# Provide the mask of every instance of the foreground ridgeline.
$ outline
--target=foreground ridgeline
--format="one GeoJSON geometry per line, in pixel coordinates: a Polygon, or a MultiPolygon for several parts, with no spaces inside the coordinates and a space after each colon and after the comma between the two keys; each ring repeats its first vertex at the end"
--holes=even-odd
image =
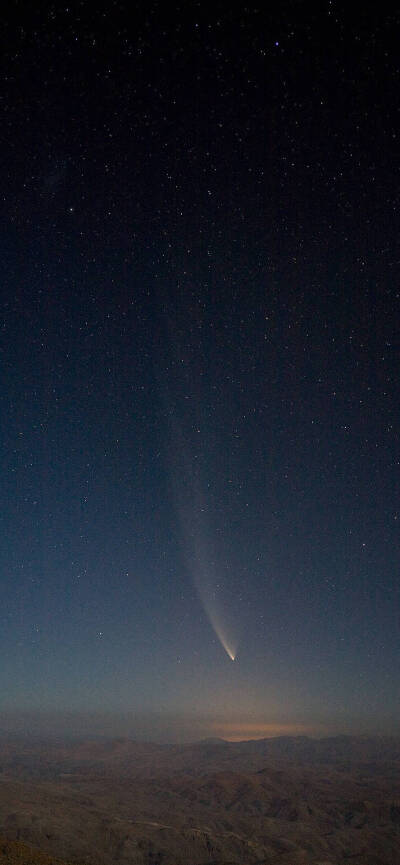
{"type": "Polygon", "coordinates": [[[301,737],[286,737],[238,743],[208,742],[182,746],[145,744],[127,740],[29,740],[6,737],[0,738],[0,832],[5,839],[0,844],[0,864],[55,865],[67,862],[90,865],[253,865],[341,865],[349,860],[354,865],[397,865],[400,822],[400,740],[340,736],[318,740],[301,737]]]}

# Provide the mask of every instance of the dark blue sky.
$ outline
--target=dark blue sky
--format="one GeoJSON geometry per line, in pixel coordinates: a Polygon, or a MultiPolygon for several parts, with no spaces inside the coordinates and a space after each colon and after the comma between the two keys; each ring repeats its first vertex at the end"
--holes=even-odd
{"type": "Polygon", "coordinates": [[[209,729],[245,724],[388,730],[398,722],[399,597],[398,278],[398,21],[376,10],[359,20],[341,3],[285,3],[269,13],[249,7],[235,14],[228,6],[172,8],[165,17],[159,4],[107,4],[94,12],[88,3],[29,11],[11,3],[3,35],[0,253],[2,265],[1,686],[3,710],[145,713],[209,719],[209,729]],[[237,653],[233,664],[222,644],[237,653]]]}

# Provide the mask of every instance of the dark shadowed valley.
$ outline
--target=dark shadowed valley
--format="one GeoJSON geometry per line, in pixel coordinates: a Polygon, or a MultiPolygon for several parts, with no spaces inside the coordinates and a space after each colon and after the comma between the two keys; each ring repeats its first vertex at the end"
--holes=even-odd
{"type": "Polygon", "coordinates": [[[128,740],[34,740],[4,736],[0,746],[0,833],[3,837],[0,862],[41,863],[49,865],[57,859],[90,865],[241,865],[398,865],[400,860],[400,740],[340,736],[318,740],[305,737],[286,737],[234,743],[202,743],[190,745],[162,745],[138,743],[128,740]]]}

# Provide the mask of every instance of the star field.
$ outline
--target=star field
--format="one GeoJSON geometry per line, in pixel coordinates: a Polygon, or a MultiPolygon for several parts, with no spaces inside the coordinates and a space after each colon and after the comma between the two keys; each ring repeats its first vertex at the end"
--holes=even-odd
{"type": "Polygon", "coordinates": [[[31,9],[10,4],[2,36],[1,104],[2,417],[1,684],[3,710],[146,712],[344,729],[393,729],[400,713],[395,676],[399,657],[398,342],[399,303],[398,196],[398,15],[374,8],[359,15],[343,3],[299,4],[287,1],[275,8],[214,6],[110,3],[95,7],[79,2],[31,9]],[[238,650],[232,665],[221,643],[221,635],[238,650]]]}

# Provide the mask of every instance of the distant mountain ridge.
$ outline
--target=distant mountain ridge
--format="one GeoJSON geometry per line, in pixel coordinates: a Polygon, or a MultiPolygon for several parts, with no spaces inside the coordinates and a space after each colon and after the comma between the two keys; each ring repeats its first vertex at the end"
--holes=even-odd
{"type": "Polygon", "coordinates": [[[269,765],[311,766],[326,765],[345,765],[394,763],[400,759],[400,738],[390,737],[362,737],[341,735],[317,739],[304,736],[289,736],[234,742],[214,738],[191,744],[180,745],[137,742],[126,738],[103,740],[93,739],[49,740],[8,737],[0,738],[0,773],[11,770],[22,777],[53,777],[62,772],[68,773],[85,770],[84,772],[144,776],[164,773],[222,771],[226,769],[238,771],[258,771],[269,765]]]}

